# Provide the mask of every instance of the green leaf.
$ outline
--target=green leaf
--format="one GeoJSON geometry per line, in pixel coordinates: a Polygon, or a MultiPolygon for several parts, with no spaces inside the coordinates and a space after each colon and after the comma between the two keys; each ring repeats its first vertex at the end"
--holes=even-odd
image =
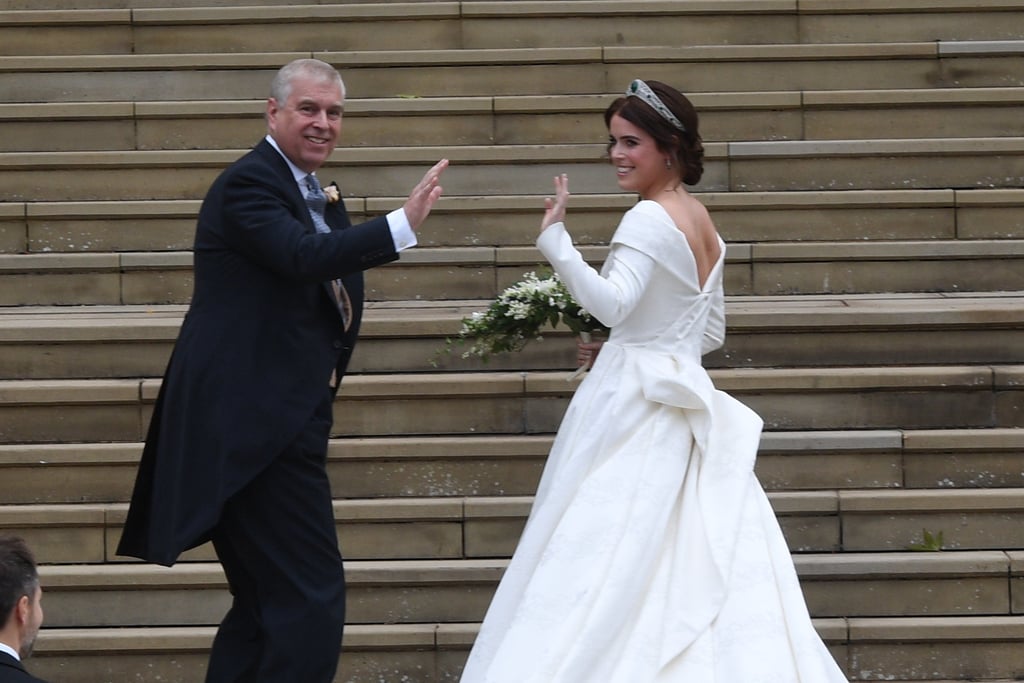
{"type": "Polygon", "coordinates": [[[943,533],[941,530],[935,535],[931,534],[927,529],[922,529],[922,541],[909,546],[910,550],[918,551],[935,552],[943,550],[943,533]]]}

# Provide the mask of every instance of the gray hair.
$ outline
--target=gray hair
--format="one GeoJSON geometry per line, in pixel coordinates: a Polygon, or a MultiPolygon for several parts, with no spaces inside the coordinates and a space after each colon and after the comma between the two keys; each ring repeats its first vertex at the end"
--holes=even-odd
{"type": "Polygon", "coordinates": [[[296,78],[303,76],[319,79],[333,81],[339,85],[343,99],[345,95],[345,85],[338,71],[331,65],[318,59],[304,58],[294,60],[281,68],[276,74],[271,83],[270,96],[283,106],[290,95],[293,83],[296,78]]]}

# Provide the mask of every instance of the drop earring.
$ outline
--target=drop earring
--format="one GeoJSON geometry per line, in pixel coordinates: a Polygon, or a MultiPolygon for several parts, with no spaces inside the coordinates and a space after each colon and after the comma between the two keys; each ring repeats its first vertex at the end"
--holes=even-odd
{"type": "Polygon", "coordinates": [[[671,159],[667,157],[666,157],[665,161],[665,165],[666,169],[671,169],[672,167],[671,159]]]}

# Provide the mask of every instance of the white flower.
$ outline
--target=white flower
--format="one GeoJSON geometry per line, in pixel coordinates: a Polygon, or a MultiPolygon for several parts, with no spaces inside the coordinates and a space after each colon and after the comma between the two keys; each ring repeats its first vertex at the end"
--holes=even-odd
{"type": "Polygon", "coordinates": [[[541,278],[533,271],[524,274],[523,279],[502,291],[486,310],[473,312],[462,320],[462,325],[457,340],[448,340],[447,347],[450,351],[454,343],[471,344],[461,356],[466,359],[476,357],[485,360],[495,353],[521,350],[530,340],[542,340],[542,331],[553,325],[565,325],[576,334],[607,329],[583,310],[574,300],[557,274],[541,278]]]}
{"type": "Polygon", "coordinates": [[[328,186],[324,187],[323,190],[327,198],[328,203],[337,203],[340,199],[340,191],[336,182],[331,182],[328,186]]]}

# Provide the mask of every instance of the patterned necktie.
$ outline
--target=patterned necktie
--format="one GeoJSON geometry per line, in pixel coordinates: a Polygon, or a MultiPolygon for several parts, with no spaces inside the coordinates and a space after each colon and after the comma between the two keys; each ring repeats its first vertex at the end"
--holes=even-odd
{"type": "MultiPolygon", "coordinates": [[[[308,191],[305,196],[305,200],[318,233],[328,233],[332,230],[325,222],[324,215],[327,199],[317,178],[310,174],[305,177],[305,181],[308,191]]],[[[346,290],[340,279],[330,281],[338,308],[342,318],[344,329],[348,330],[352,321],[352,305],[346,290]]]]}

